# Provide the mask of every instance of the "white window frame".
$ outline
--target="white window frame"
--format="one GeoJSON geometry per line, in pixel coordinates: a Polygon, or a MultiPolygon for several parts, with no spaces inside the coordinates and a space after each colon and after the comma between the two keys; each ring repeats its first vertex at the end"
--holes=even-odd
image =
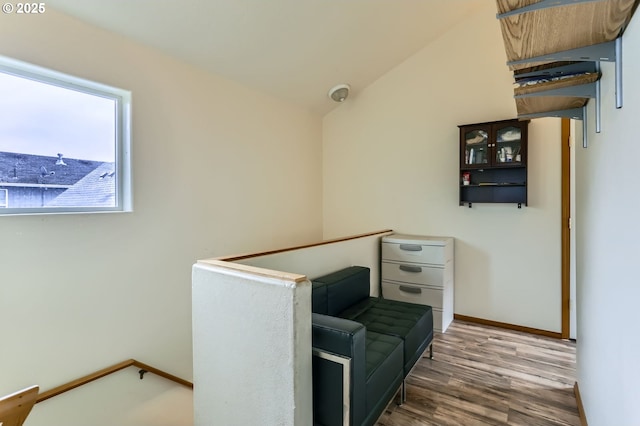
{"type": "Polygon", "coordinates": [[[4,209],[8,207],[8,190],[3,188],[0,188],[0,208],[4,209]]]}
{"type": "Polygon", "coordinates": [[[0,72],[64,88],[111,99],[116,102],[115,163],[116,192],[115,196],[116,206],[112,207],[51,207],[13,208],[9,207],[0,209],[0,215],[36,214],[79,213],[126,212],[133,211],[132,181],[131,140],[131,92],[126,90],[91,81],[6,57],[0,55],[0,72]]]}

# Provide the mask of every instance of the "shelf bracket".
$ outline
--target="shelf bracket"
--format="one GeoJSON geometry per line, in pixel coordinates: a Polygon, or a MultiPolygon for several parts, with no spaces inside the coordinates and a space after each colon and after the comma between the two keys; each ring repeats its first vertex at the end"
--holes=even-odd
{"type": "Polygon", "coordinates": [[[524,73],[513,74],[516,81],[521,78],[532,77],[547,76],[551,78],[568,74],[591,73],[595,73],[596,69],[595,62],[591,61],[587,61],[583,62],[577,62],[565,65],[549,68],[542,69],[524,73]]]}
{"type": "MultiPolygon", "coordinates": [[[[600,80],[592,83],[576,86],[555,89],[539,92],[514,96],[514,98],[522,98],[540,96],[563,96],[578,97],[595,98],[596,122],[596,132],[601,133],[601,99],[600,80]]],[[[529,114],[523,114],[518,116],[518,118],[531,118],[550,117],[569,118],[583,121],[583,126],[586,126],[586,105],[582,107],[565,110],[544,112],[529,114]]],[[[583,141],[583,146],[586,146],[586,141],[583,141]]],[[[586,132],[584,137],[586,138],[586,132]]]]}
{"type": "Polygon", "coordinates": [[[623,104],[622,75],[622,36],[620,36],[612,41],[574,49],[513,61],[506,62],[509,66],[540,62],[577,61],[588,61],[596,63],[601,61],[614,62],[615,66],[615,85],[616,109],[622,108],[623,104]]]}
{"type": "Polygon", "coordinates": [[[527,114],[522,114],[518,115],[518,119],[525,119],[536,118],[549,117],[568,118],[576,120],[584,120],[584,107],[579,107],[581,108],[576,108],[564,110],[551,111],[535,113],[527,114]]]}
{"type": "Polygon", "coordinates": [[[586,98],[595,98],[597,94],[596,82],[590,83],[573,86],[559,88],[524,94],[518,95],[514,95],[514,98],[543,97],[544,96],[562,96],[586,98]]]}
{"type": "Polygon", "coordinates": [[[578,48],[557,52],[547,54],[534,57],[507,62],[508,66],[527,64],[537,62],[550,62],[573,61],[602,61],[615,62],[616,58],[616,45],[618,38],[616,40],[578,48]]]}
{"type": "Polygon", "coordinates": [[[548,117],[568,118],[576,120],[581,120],[583,124],[583,147],[587,149],[587,116],[586,105],[582,107],[564,110],[551,111],[527,114],[522,114],[518,115],[518,119],[528,119],[548,117]]]}
{"type": "Polygon", "coordinates": [[[507,17],[525,13],[537,10],[541,10],[556,7],[566,6],[571,5],[590,2],[601,1],[603,0],[541,0],[537,2],[528,6],[516,9],[500,14],[496,15],[498,19],[502,19],[507,17]]]}
{"type": "MultiPolygon", "coordinates": [[[[623,107],[622,60],[622,35],[615,40],[590,46],[509,62],[508,66],[538,62],[579,61],[592,62],[594,65],[587,65],[585,69],[594,68],[594,72],[600,73],[600,61],[615,62],[615,101],[617,110],[623,107]]],[[[595,98],[595,104],[596,122],[595,127],[596,133],[601,133],[601,83],[599,78],[596,82],[585,85],[556,89],[524,95],[516,95],[515,98],[535,96],[567,96],[595,98]]],[[[587,148],[586,123],[586,107],[564,111],[555,111],[540,113],[519,115],[518,118],[561,117],[570,118],[583,121],[583,147],[587,148]]],[[[559,75],[581,69],[579,65],[572,64],[564,66],[515,75],[514,79],[538,75],[559,75]]]]}

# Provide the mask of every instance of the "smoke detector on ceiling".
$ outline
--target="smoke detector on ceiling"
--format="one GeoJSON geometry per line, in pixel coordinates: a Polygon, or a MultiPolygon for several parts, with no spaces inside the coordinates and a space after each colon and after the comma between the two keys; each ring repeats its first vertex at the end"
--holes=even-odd
{"type": "Polygon", "coordinates": [[[329,90],[328,95],[333,101],[338,102],[344,102],[348,96],[350,91],[350,86],[347,84],[340,84],[335,86],[329,90]]]}

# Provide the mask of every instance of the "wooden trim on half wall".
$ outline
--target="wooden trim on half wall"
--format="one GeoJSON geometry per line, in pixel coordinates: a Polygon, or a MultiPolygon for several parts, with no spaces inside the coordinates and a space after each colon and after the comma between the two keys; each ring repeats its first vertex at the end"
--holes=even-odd
{"type": "Polygon", "coordinates": [[[588,426],[588,425],[584,408],[581,398],[579,390],[578,382],[575,382],[574,387],[574,392],[576,400],[578,412],[579,417],[581,422],[581,426],[588,426]]]}
{"type": "MultiPolygon", "coordinates": [[[[324,245],[347,241],[377,235],[382,236],[391,234],[393,232],[391,229],[384,230],[337,238],[313,243],[280,249],[236,255],[218,257],[210,260],[216,260],[228,262],[235,262],[241,260],[263,256],[276,254],[324,245]]],[[[208,260],[207,258],[202,261],[208,260]]]]}
{"type": "Polygon", "coordinates": [[[454,314],[454,319],[462,321],[470,322],[485,325],[508,329],[518,331],[555,338],[561,339],[562,337],[561,333],[555,332],[517,325],[495,321],[479,318],[462,315],[458,314],[454,314]]]}

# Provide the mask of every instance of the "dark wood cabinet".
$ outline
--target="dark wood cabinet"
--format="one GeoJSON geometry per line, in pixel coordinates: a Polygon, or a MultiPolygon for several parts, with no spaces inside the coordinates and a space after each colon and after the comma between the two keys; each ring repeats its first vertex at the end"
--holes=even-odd
{"type": "Polygon", "coordinates": [[[471,207],[473,203],[517,203],[520,208],[522,204],[527,205],[527,160],[528,120],[524,121],[514,119],[499,121],[464,125],[460,125],[460,174],[459,178],[460,194],[460,205],[467,203],[471,207]]]}

